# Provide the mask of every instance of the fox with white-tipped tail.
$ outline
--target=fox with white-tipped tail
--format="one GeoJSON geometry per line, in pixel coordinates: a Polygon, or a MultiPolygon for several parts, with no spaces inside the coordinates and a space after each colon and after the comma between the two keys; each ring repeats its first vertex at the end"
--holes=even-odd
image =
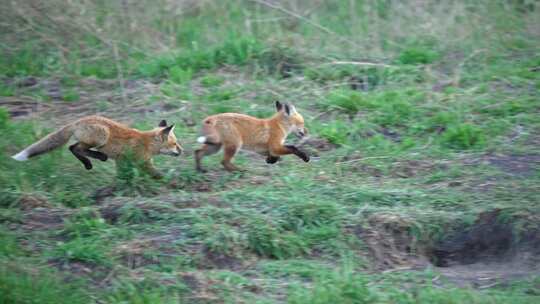
{"type": "Polygon", "coordinates": [[[270,118],[262,119],[238,113],[223,113],[207,117],[202,121],[201,136],[196,140],[204,145],[195,152],[196,167],[198,171],[204,172],[201,163],[202,157],[217,153],[223,146],[224,154],[222,164],[227,171],[241,170],[233,164],[232,160],[238,150],[243,149],[256,152],[267,157],[266,162],[270,164],[276,163],[282,155],[294,154],[307,163],[310,159],[308,155],[293,145],[284,145],[285,138],[292,132],[301,138],[307,134],[307,130],[304,125],[304,119],[297,111],[293,105],[285,104],[276,101],[276,113],[270,118]]]}
{"type": "Polygon", "coordinates": [[[167,126],[165,119],[160,122],[157,128],[149,131],[140,131],[101,116],[87,116],[65,126],[50,134],[11,157],[18,161],[25,161],[31,158],[48,152],[65,145],[72,137],[76,142],[68,148],[76,158],[83,163],[84,167],[89,171],[93,167],[89,158],[105,161],[110,158],[116,160],[120,159],[128,153],[133,153],[136,160],[140,160],[141,168],[155,178],[160,178],[161,174],[153,167],[152,156],[159,154],[178,156],[182,153],[183,149],[178,143],[173,131],[174,125],[167,126]]]}

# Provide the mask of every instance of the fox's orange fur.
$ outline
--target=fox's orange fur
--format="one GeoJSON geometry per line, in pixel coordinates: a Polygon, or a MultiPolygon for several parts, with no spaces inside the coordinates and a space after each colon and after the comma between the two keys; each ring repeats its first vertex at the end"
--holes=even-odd
{"type": "Polygon", "coordinates": [[[204,156],[216,153],[223,147],[224,151],[224,157],[221,164],[229,171],[240,170],[231,161],[238,150],[243,149],[256,152],[267,157],[266,161],[273,164],[278,161],[280,156],[290,154],[295,154],[307,163],[310,157],[293,145],[284,145],[285,138],[292,132],[301,137],[308,133],[304,125],[304,119],[292,105],[276,103],[277,113],[266,119],[262,119],[238,113],[226,113],[210,116],[203,120],[201,132],[202,136],[197,139],[204,145],[195,152],[196,168],[200,171],[204,171],[201,166],[201,161],[204,156]]]}
{"type": "Polygon", "coordinates": [[[67,125],[52,133],[13,156],[14,159],[21,161],[48,152],[65,144],[72,138],[77,142],[68,147],[76,158],[80,160],[88,170],[93,169],[89,157],[105,161],[109,158],[117,160],[129,153],[133,153],[134,157],[141,162],[142,168],[155,178],[159,178],[160,174],[154,167],[152,163],[152,157],[157,154],[163,154],[177,156],[181,154],[182,148],[178,143],[173,132],[174,126],[168,126],[164,120],[160,122],[159,127],[149,131],[141,131],[131,128],[107,118],[99,116],[87,116],[67,125]]]}

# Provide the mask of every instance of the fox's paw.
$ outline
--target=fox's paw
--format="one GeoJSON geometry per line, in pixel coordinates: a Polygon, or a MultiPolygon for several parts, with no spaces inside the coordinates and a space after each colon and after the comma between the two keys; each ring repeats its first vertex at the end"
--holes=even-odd
{"type": "Polygon", "coordinates": [[[280,158],[281,157],[272,156],[268,156],[266,160],[266,163],[271,164],[275,164],[280,158]]]}
{"type": "Polygon", "coordinates": [[[100,154],[98,154],[98,159],[101,161],[106,161],[108,160],[108,156],[106,154],[102,153],[100,154]]]}
{"type": "Polygon", "coordinates": [[[309,162],[310,161],[310,157],[305,152],[301,151],[298,150],[297,155],[297,156],[305,162],[309,162]]]}
{"type": "Polygon", "coordinates": [[[85,169],[90,170],[94,167],[92,165],[91,162],[84,162],[84,165],[85,169]]]}
{"type": "Polygon", "coordinates": [[[310,161],[310,157],[306,154],[305,153],[301,156],[300,157],[304,162],[308,162],[310,161]]]}

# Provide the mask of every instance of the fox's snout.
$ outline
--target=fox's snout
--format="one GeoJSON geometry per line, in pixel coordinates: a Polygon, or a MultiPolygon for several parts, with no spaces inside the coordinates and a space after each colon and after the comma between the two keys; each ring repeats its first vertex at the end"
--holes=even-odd
{"type": "Polygon", "coordinates": [[[308,134],[308,130],[305,128],[301,128],[303,129],[299,129],[294,133],[300,138],[301,138],[307,135],[308,134]]]}

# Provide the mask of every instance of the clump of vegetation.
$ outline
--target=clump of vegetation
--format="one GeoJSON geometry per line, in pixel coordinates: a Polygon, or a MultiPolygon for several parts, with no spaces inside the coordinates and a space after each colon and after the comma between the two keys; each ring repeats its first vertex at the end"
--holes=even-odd
{"type": "Polygon", "coordinates": [[[398,58],[398,61],[403,64],[430,64],[436,60],[441,56],[437,52],[426,47],[415,46],[407,48],[401,52],[398,58]]]}
{"type": "Polygon", "coordinates": [[[468,149],[482,145],[485,141],[484,133],[481,129],[474,125],[470,124],[460,124],[452,126],[442,134],[442,140],[443,144],[449,147],[457,149],[468,149]]]}
{"type": "Polygon", "coordinates": [[[266,257],[281,259],[300,256],[308,252],[309,249],[306,243],[300,236],[293,232],[285,230],[271,222],[266,222],[262,220],[253,220],[248,226],[247,236],[249,249],[261,256],[266,257]]]}
{"type": "Polygon", "coordinates": [[[49,270],[37,269],[35,268],[31,270],[7,263],[3,261],[0,265],[0,303],[42,303],[46,304],[61,303],[71,303],[75,304],[80,303],[89,303],[90,299],[82,290],[80,282],[75,282],[66,280],[57,274],[49,270]]]}
{"type": "Polygon", "coordinates": [[[368,99],[367,96],[359,92],[351,90],[335,90],[330,92],[326,100],[325,105],[330,108],[336,109],[351,114],[355,114],[361,110],[369,109],[373,106],[368,99]]]}

